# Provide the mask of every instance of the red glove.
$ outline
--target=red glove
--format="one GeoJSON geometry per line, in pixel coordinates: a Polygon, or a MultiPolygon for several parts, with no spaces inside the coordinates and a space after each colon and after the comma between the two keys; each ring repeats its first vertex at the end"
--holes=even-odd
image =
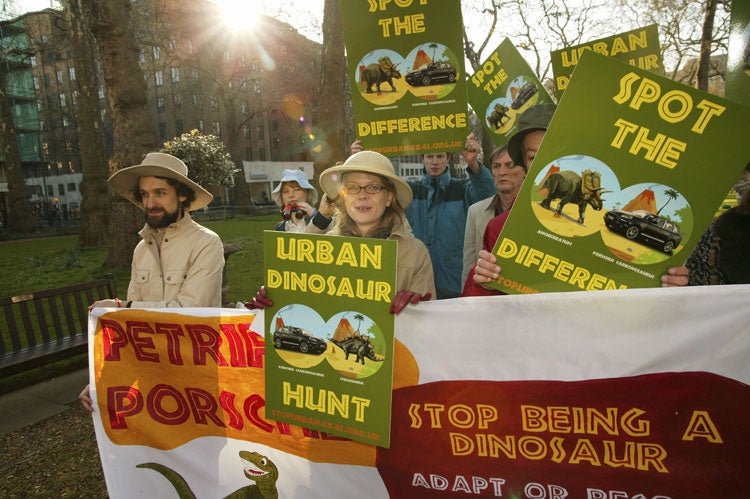
{"type": "Polygon", "coordinates": [[[263,309],[268,306],[272,306],[273,302],[267,298],[265,286],[261,286],[255,296],[251,302],[245,302],[244,306],[249,309],[263,309]]]}
{"type": "Polygon", "coordinates": [[[409,303],[416,304],[422,301],[428,301],[431,297],[431,293],[429,292],[423,295],[419,293],[407,290],[399,290],[396,294],[391,304],[390,313],[395,315],[400,313],[409,303]]]}

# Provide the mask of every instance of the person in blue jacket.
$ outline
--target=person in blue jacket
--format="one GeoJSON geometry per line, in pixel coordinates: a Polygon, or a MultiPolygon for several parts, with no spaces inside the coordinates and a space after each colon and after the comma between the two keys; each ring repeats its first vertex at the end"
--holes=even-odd
{"type": "MultiPolygon", "coordinates": [[[[427,246],[433,265],[437,298],[441,299],[459,297],[462,287],[463,245],[468,208],[472,204],[495,194],[496,190],[493,178],[489,170],[477,160],[480,147],[472,132],[466,139],[465,149],[461,154],[467,165],[468,178],[452,178],[448,167],[449,153],[428,153],[423,155],[424,171],[419,179],[408,181],[413,193],[413,201],[406,211],[406,215],[415,236],[427,246]]],[[[352,153],[362,150],[361,141],[357,140],[351,146],[352,153]]]]}

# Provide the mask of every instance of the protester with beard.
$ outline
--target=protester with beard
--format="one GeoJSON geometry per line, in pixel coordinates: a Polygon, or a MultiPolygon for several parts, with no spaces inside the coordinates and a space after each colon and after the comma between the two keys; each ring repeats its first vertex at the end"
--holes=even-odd
{"type": "Polygon", "coordinates": [[[223,246],[218,235],[192,220],[189,211],[200,209],[210,203],[213,197],[208,191],[187,177],[187,166],[179,159],[166,153],[149,153],[140,164],[122,169],[111,176],[108,182],[114,191],[146,212],[146,224],[139,234],[142,239],[135,248],[131,268],[131,279],[128,287],[127,302],[118,299],[97,301],[91,306],[147,308],[186,307],[220,307],[222,274],[224,263],[223,246]]]}
{"type": "MultiPolygon", "coordinates": [[[[192,220],[189,211],[199,209],[209,204],[214,196],[187,177],[188,169],[180,159],[165,153],[149,153],[140,164],[119,170],[107,181],[114,191],[145,211],[146,224],[139,233],[142,239],[135,248],[131,268],[131,275],[126,302],[118,298],[96,301],[89,307],[130,308],[209,307],[221,307],[221,288],[224,263],[223,245],[218,235],[192,220]]],[[[94,410],[87,385],[78,398],[89,411],[94,410]]]]}

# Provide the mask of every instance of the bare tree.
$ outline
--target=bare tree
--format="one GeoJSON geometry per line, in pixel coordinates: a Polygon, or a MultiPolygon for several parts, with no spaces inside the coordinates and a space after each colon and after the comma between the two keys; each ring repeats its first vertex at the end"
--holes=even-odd
{"type": "Polygon", "coordinates": [[[314,118],[320,129],[315,155],[315,179],[319,177],[320,172],[337,161],[345,159],[349,154],[349,145],[354,141],[354,124],[352,114],[346,109],[352,105],[344,49],[343,28],[338,0],[325,0],[323,28],[323,51],[320,83],[314,118]]]}
{"type": "MultiPolygon", "coordinates": [[[[22,233],[29,233],[35,231],[38,226],[37,222],[31,211],[21,160],[13,114],[13,96],[9,95],[8,88],[9,82],[13,79],[11,68],[20,61],[26,60],[31,54],[23,49],[9,48],[0,51],[0,143],[5,164],[8,187],[8,223],[13,230],[22,233]]],[[[1,22],[0,29],[6,30],[10,27],[10,23],[1,22]]]]}
{"type": "Polygon", "coordinates": [[[64,10],[77,78],[78,102],[75,110],[76,114],[77,132],[83,177],[80,187],[82,196],[81,207],[81,229],[79,235],[79,241],[82,247],[106,246],[111,209],[107,186],[108,166],[105,150],[100,109],[98,96],[99,80],[96,67],[98,56],[95,40],[87,22],[93,19],[93,14],[90,10],[93,6],[90,2],[79,0],[65,0],[64,10]]]}
{"type": "MultiPolygon", "coordinates": [[[[138,59],[139,50],[135,40],[130,0],[85,0],[89,5],[81,9],[81,14],[92,12],[91,28],[99,48],[109,104],[113,112],[114,150],[109,162],[110,172],[139,163],[147,153],[158,149],[156,137],[148,118],[146,87],[138,59]]],[[[107,266],[114,268],[125,268],[130,265],[133,250],[138,240],[137,232],[141,225],[142,217],[137,209],[124,198],[118,196],[113,199],[109,234],[107,266]]]]}

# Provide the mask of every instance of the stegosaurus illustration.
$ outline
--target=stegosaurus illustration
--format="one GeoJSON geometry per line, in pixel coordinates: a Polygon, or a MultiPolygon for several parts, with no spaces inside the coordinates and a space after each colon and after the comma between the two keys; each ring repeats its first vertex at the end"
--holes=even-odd
{"type": "MultiPolygon", "coordinates": [[[[278,499],[278,492],[276,488],[276,482],[278,478],[278,470],[275,464],[265,456],[255,452],[240,451],[239,456],[245,462],[244,473],[247,478],[255,482],[239,489],[228,495],[225,499],[278,499]]],[[[139,464],[135,467],[151,469],[160,473],[173,485],[180,499],[196,499],[195,495],[184,478],[172,469],[159,463],[151,462],[139,464]]]]}

